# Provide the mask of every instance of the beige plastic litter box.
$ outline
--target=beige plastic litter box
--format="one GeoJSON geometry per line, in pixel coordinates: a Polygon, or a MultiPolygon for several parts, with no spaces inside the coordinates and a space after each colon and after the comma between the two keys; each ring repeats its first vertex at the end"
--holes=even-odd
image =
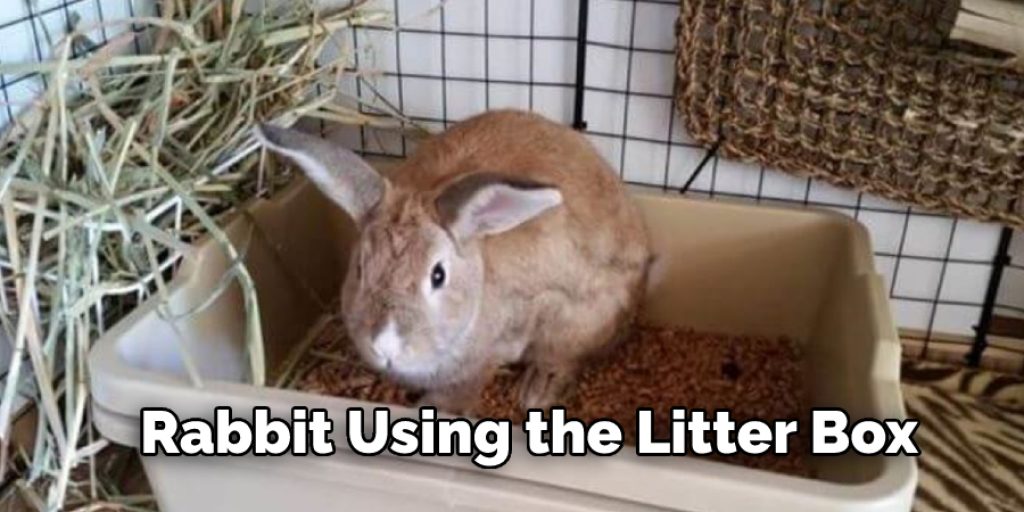
{"type": "MultiPolygon", "coordinates": [[[[240,290],[230,289],[201,313],[179,323],[180,334],[199,364],[204,386],[192,387],[181,364],[176,331],[157,314],[157,300],[147,301],[98,341],[90,357],[96,425],[111,441],[138,446],[141,407],[168,407],[182,418],[212,417],[214,406],[232,406],[239,416],[254,406],[269,405],[273,416],[289,417],[292,405],[326,408],[335,423],[334,439],[339,452],[331,456],[144,457],[144,466],[163,512],[232,511],[408,510],[609,511],[651,510],[704,511],[909,511],[916,482],[914,458],[856,455],[811,458],[820,480],[809,480],[687,457],[638,457],[627,447],[613,457],[534,457],[528,454],[522,432],[514,429],[511,460],[498,470],[477,469],[467,457],[360,456],[349,451],[345,436],[345,408],[377,404],[248,385],[244,345],[244,312],[240,290]]],[[[837,213],[704,201],[638,191],[635,196],[650,226],[657,250],[664,258],[663,278],[647,299],[647,322],[721,332],[790,336],[803,344],[811,405],[846,408],[852,418],[904,418],[899,381],[900,348],[881,280],[874,270],[867,232],[856,222],[837,213]]],[[[257,284],[271,374],[318,320],[321,302],[331,301],[338,289],[354,228],[312,187],[300,179],[270,201],[259,200],[228,226],[229,235],[246,250],[247,264],[257,284]]],[[[184,312],[207,300],[229,264],[217,243],[210,240],[198,244],[196,256],[185,264],[170,290],[171,311],[184,312]]],[[[394,407],[392,414],[417,417],[415,410],[394,407]]]]}

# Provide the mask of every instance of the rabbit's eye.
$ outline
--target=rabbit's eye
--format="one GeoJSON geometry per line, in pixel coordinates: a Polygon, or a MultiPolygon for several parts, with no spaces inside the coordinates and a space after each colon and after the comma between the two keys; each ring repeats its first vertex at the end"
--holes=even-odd
{"type": "Polygon", "coordinates": [[[446,272],[440,261],[433,266],[431,273],[431,284],[432,288],[436,290],[440,288],[445,284],[446,280],[446,272]]]}

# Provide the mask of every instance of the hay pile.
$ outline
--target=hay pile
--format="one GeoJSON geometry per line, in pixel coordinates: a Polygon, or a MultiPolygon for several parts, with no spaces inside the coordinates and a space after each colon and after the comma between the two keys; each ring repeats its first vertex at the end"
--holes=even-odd
{"type": "MultiPolygon", "coordinates": [[[[654,409],[655,439],[669,438],[670,409],[675,406],[711,411],[729,409],[732,421],[790,419],[807,420],[806,392],[799,353],[791,340],[703,333],[683,329],[639,328],[630,339],[614,350],[607,358],[588,367],[582,374],[575,393],[566,403],[567,416],[584,420],[611,419],[623,427],[626,444],[636,445],[636,408],[647,407],[654,409]]],[[[291,387],[314,393],[409,406],[416,402],[419,394],[379,376],[363,364],[346,337],[344,326],[337,320],[331,320],[325,326],[298,365],[291,387]]],[[[813,476],[807,462],[809,443],[804,427],[800,436],[792,437],[790,452],[783,456],[770,454],[758,455],[707,456],[713,459],[745,466],[807,477],[813,476]]],[[[517,401],[518,371],[505,370],[488,385],[474,413],[478,417],[511,419],[517,425],[526,418],[517,401]]]]}
{"type": "MultiPolygon", "coordinates": [[[[163,17],[107,20],[102,28],[131,29],[99,48],[86,37],[100,26],[76,26],[53,47],[51,61],[0,65],[0,72],[8,77],[40,72],[47,86],[45,92],[7,127],[0,140],[0,326],[16,348],[6,381],[28,385],[40,412],[35,446],[30,453],[15,453],[29,468],[22,488],[47,509],[106,500],[120,508],[128,507],[95,481],[94,455],[106,445],[95,437],[88,418],[85,359],[92,341],[138,302],[153,294],[164,297],[167,281],[181,259],[190,257],[188,243],[210,233],[232,259],[239,259],[241,249],[232,246],[218,226],[218,219],[256,195],[268,193],[289,177],[266,162],[251,133],[254,123],[266,121],[289,126],[302,117],[352,124],[378,123],[380,119],[339,103],[339,80],[352,61],[333,33],[340,28],[390,23],[387,12],[363,9],[362,3],[319,13],[312,2],[280,2],[276,8],[243,13],[243,2],[222,0],[163,1],[163,17]],[[86,483],[71,482],[83,463],[88,463],[86,483]],[[25,353],[32,371],[22,367],[25,353]]],[[[220,289],[239,282],[246,297],[251,381],[264,383],[262,338],[253,281],[241,263],[223,277],[220,289]]],[[[18,385],[6,386],[0,404],[1,466],[7,468],[11,424],[19,404],[18,385]]],[[[162,310],[162,315],[172,323],[195,312],[162,310]]],[[[183,354],[193,382],[200,380],[187,354],[183,354]]]]}

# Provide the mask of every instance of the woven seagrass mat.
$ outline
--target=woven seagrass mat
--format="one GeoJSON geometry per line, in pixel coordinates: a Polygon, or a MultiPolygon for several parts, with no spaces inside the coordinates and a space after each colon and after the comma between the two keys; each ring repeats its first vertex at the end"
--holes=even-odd
{"type": "Polygon", "coordinates": [[[718,147],[723,156],[749,161],[937,211],[1024,227],[1024,207],[1019,200],[1024,191],[1024,74],[988,64],[981,54],[970,54],[946,40],[958,6],[954,0],[921,0],[902,2],[859,0],[682,0],[678,23],[677,103],[690,135],[701,144],[718,147]]]}

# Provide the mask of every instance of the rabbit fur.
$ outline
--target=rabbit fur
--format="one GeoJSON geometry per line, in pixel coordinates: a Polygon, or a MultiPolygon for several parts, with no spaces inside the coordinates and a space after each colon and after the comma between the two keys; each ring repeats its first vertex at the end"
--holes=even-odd
{"type": "Polygon", "coordinates": [[[586,138],[568,128],[531,113],[501,109],[466,119],[422,143],[414,153],[385,177],[353,153],[327,141],[292,129],[261,125],[256,134],[267,148],[292,160],[332,200],[352,217],[360,230],[342,288],[341,312],[350,337],[363,359],[373,367],[406,384],[426,391],[422,403],[455,412],[471,410],[483,387],[499,366],[521,362],[527,366],[518,392],[523,408],[547,407],[562,399],[584,361],[621,339],[633,321],[645,288],[651,257],[646,226],[619,179],[586,138]]]}

